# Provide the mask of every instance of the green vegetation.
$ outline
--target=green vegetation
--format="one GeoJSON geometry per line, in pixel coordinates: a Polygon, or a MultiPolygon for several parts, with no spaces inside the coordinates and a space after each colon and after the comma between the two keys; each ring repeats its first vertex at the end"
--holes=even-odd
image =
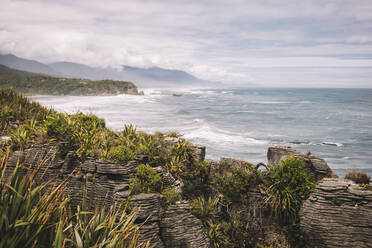
{"type": "Polygon", "coordinates": [[[103,208],[95,208],[91,210],[84,201],[76,210],[70,210],[70,200],[65,193],[65,182],[57,183],[50,181],[41,184],[37,184],[36,176],[42,164],[35,168],[29,168],[22,164],[18,164],[10,177],[5,177],[5,173],[7,162],[7,157],[3,157],[0,167],[1,176],[0,181],[0,247],[14,248],[21,247],[29,248],[34,247],[55,247],[59,248],[66,247],[137,247],[138,232],[140,226],[135,224],[136,212],[126,213],[126,207],[115,209],[113,206],[108,212],[103,208]]]}
{"type": "Polygon", "coordinates": [[[133,194],[143,193],[158,192],[158,193],[162,192],[163,186],[163,184],[161,176],[150,166],[146,164],[142,164],[137,167],[137,170],[136,177],[130,179],[130,189],[133,194]]]}
{"type": "Polygon", "coordinates": [[[213,183],[217,191],[221,193],[226,201],[230,203],[237,202],[242,203],[246,203],[247,199],[247,195],[245,193],[249,191],[249,189],[256,186],[260,183],[262,183],[262,179],[259,171],[256,170],[253,165],[247,163],[243,166],[238,168],[231,168],[217,175],[213,183]]]}
{"type": "Polygon", "coordinates": [[[372,192],[372,185],[370,184],[360,184],[360,186],[367,190],[371,190],[372,192]]]}
{"type": "Polygon", "coordinates": [[[190,202],[190,204],[192,208],[192,213],[204,222],[215,219],[218,215],[217,206],[218,202],[218,198],[213,198],[215,199],[210,198],[206,199],[202,196],[197,198],[196,198],[190,202]]]}
{"type": "Polygon", "coordinates": [[[167,188],[162,191],[162,195],[166,198],[166,202],[168,206],[169,206],[181,200],[182,198],[181,194],[174,188],[167,188]]]}
{"type": "Polygon", "coordinates": [[[31,94],[58,95],[108,95],[123,94],[127,93],[136,94],[137,90],[136,86],[131,82],[107,80],[96,80],[96,81],[84,79],[68,78],[60,78],[25,72],[11,69],[4,66],[0,65],[0,88],[12,88],[18,92],[22,93],[31,94]]]}
{"type": "Polygon", "coordinates": [[[13,90],[9,89],[0,89],[0,107],[1,105],[0,114],[0,134],[4,134],[7,130],[11,130],[15,125],[19,125],[25,123],[26,119],[28,121],[34,120],[38,123],[44,120],[47,115],[54,113],[54,111],[41,106],[40,104],[35,102],[31,102],[25,97],[17,93],[13,90]]]}
{"type": "Polygon", "coordinates": [[[311,182],[307,174],[303,169],[301,159],[295,157],[291,157],[282,161],[279,165],[271,168],[271,172],[269,178],[267,192],[265,199],[265,203],[273,215],[277,217],[284,222],[285,222],[296,216],[304,200],[308,198],[308,197],[315,187],[315,183],[311,182]]]}
{"type": "MultiPolygon", "coordinates": [[[[205,232],[214,247],[254,247],[262,245],[257,237],[261,230],[256,218],[261,215],[271,219],[285,232],[293,247],[307,247],[300,228],[298,212],[303,202],[316,187],[302,167],[302,159],[291,157],[277,165],[273,165],[266,171],[258,171],[253,164],[241,161],[236,164],[227,162],[218,164],[204,161],[196,161],[194,157],[194,148],[177,133],[172,132],[165,135],[161,133],[149,134],[138,131],[133,125],[125,125],[122,131],[116,133],[106,128],[104,120],[93,115],[80,113],[71,114],[59,113],[42,107],[38,104],[30,102],[25,98],[8,89],[0,89],[1,103],[1,134],[10,136],[10,140],[1,144],[0,156],[4,157],[8,150],[25,149],[32,146],[52,142],[58,145],[61,155],[73,150],[82,162],[88,159],[101,159],[112,162],[124,164],[133,159],[138,159],[142,163],[137,167],[135,177],[129,179],[131,194],[148,193],[159,193],[164,195],[169,206],[180,200],[188,200],[192,208],[192,213],[202,221],[205,232]],[[165,188],[162,175],[156,171],[169,172],[174,178],[183,181],[182,195],[173,188],[165,188]],[[257,196],[252,196],[252,191],[257,196]]],[[[83,247],[101,243],[105,240],[114,247],[121,247],[113,242],[123,229],[135,238],[137,229],[133,223],[134,216],[125,214],[126,222],[116,222],[114,227],[113,218],[120,219],[118,216],[129,210],[124,207],[120,213],[111,209],[92,211],[82,206],[72,214],[65,210],[69,200],[62,193],[56,199],[50,200],[51,213],[46,212],[48,227],[27,238],[31,242],[44,242],[41,237],[51,237],[56,247],[63,247],[63,241],[79,248],[82,241],[83,247]],[[131,223],[128,227],[122,226],[126,223],[131,223]]],[[[51,195],[52,191],[48,194],[36,194],[36,198],[25,203],[21,203],[10,200],[6,208],[18,209],[19,204],[25,205],[24,213],[29,208],[38,209],[29,205],[51,195]]],[[[11,194],[18,192],[16,184],[10,188],[2,183],[2,191],[11,194]]],[[[13,222],[19,228],[26,228],[28,224],[19,225],[18,216],[13,222]]],[[[32,233],[23,229],[19,233],[21,242],[23,233],[32,233]]],[[[35,192],[33,188],[29,188],[24,194],[35,192]]],[[[12,230],[15,234],[22,229],[12,230]]],[[[63,193],[63,185],[58,188],[63,193]]],[[[44,205],[40,211],[45,211],[44,205]]],[[[32,219],[28,223],[32,223],[32,219]]]]}

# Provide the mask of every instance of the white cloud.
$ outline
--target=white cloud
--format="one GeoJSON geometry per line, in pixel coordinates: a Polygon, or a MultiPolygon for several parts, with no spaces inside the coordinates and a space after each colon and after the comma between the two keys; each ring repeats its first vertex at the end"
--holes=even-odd
{"type": "MultiPolygon", "coordinates": [[[[297,73],[299,67],[335,67],[330,73],[322,71],[307,75],[312,81],[323,82],[338,75],[343,75],[342,84],[354,85],[356,81],[350,75],[342,71],[344,67],[356,67],[372,66],[372,2],[368,0],[302,0],[278,0],[184,1],[145,1],[85,0],[81,1],[65,0],[54,1],[46,0],[13,1],[8,0],[0,0],[0,52],[11,53],[24,57],[49,62],[64,60],[96,66],[119,68],[123,64],[138,66],[157,66],[185,70],[205,79],[243,83],[254,80],[264,83],[274,84],[275,78],[284,85],[304,76],[297,73]],[[270,69],[274,67],[287,67],[285,75],[270,69]],[[269,69],[262,75],[257,75],[252,67],[269,69]]],[[[357,83],[372,86],[367,77],[361,77],[357,83]]],[[[360,68],[361,75],[366,75],[368,70],[360,68]]]]}

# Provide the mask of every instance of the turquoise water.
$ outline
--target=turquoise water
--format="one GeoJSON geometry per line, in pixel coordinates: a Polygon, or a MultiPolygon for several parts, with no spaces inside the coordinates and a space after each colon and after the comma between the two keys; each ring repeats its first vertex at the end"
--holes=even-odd
{"type": "Polygon", "coordinates": [[[77,96],[59,97],[36,97],[43,105],[52,106],[62,111],[73,112],[79,109],[84,112],[91,112],[106,119],[107,126],[117,130],[123,127],[124,123],[132,123],[140,130],[149,132],[162,131],[178,131],[187,139],[192,142],[207,145],[207,158],[216,160],[223,156],[242,159],[255,163],[266,161],[267,147],[271,145],[287,145],[301,151],[310,151],[326,160],[329,165],[342,177],[348,168],[362,169],[372,176],[372,89],[212,89],[190,90],[158,89],[145,91],[146,96],[97,96],[81,97],[77,96]],[[183,94],[179,97],[172,96],[174,92],[183,94]]]}

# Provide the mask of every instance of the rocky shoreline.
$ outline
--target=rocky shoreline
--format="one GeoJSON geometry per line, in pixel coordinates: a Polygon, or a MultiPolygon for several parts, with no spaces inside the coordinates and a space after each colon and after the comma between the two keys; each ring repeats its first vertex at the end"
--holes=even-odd
{"type": "MultiPolygon", "coordinates": [[[[268,162],[274,164],[289,156],[298,156],[304,163],[304,167],[317,181],[316,189],[304,203],[300,210],[301,226],[309,241],[310,247],[371,247],[372,241],[372,191],[366,190],[349,180],[333,178],[332,172],[324,160],[310,153],[300,153],[289,147],[268,147],[268,162]]],[[[117,204],[129,198],[129,179],[135,176],[137,165],[146,162],[146,157],[138,157],[134,160],[123,163],[113,163],[100,160],[87,159],[84,163],[80,164],[73,152],[69,152],[65,157],[58,156],[56,145],[46,144],[41,146],[14,152],[9,159],[6,173],[10,173],[15,167],[19,159],[27,164],[37,165],[40,161],[48,159],[46,175],[43,180],[57,178],[61,181],[68,179],[68,193],[72,199],[73,206],[78,205],[81,200],[81,191],[86,183],[87,196],[98,204],[117,204]],[[79,172],[73,169],[80,166],[79,172]]],[[[209,241],[203,231],[203,224],[190,211],[190,204],[186,201],[178,201],[170,207],[166,206],[164,196],[157,193],[142,193],[131,197],[131,204],[140,208],[137,221],[145,223],[140,230],[140,243],[150,239],[152,247],[210,247],[209,241]]],[[[253,204],[262,200],[262,193],[259,188],[250,190],[247,194],[251,206],[253,225],[259,226],[257,235],[264,243],[271,239],[275,247],[291,247],[286,240],[286,234],[282,233],[270,217],[260,214],[259,204],[253,204]]],[[[155,166],[156,171],[161,174],[163,180],[174,187],[178,187],[180,182],[162,168],[155,166]]],[[[213,176],[213,168],[217,168],[220,164],[228,162],[237,167],[242,166],[243,161],[223,158],[218,162],[214,162],[209,176],[213,176]]],[[[194,158],[199,161],[204,161],[205,153],[205,146],[193,145],[194,151],[194,158]]],[[[168,138],[169,143],[178,143],[177,139],[168,138]]]]}
{"type": "MultiPolygon", "coordinates": [[[[372,247],[372,189],[369,176],[362,173],[351,174],[347,177],[358,183],[337,177],[324,160],[309,152],[299,152],[287,146],[268,147],[267,157],[268,165],[261,163],[256,165],[231,158],[222,158],[218,161],[205,161],[206,147],[189,143],[176,132],[148,134],[138,131],[131,125],[126,125],[122,131],[116,133],[105,127],[105,121],[95,116],[79,112],[75,114],[58,113],[54,110],[45,108],[10,90],[1,90],[1,103],[3,118],[1,125],[1,193],[15,200],[23,194],[35,198],[35,204],[44,205],[43,198],[32,196],[33,187],[47,189],[44,193],[62,187],[60,198],[55,198],[56,207],[63,201],[61,211],[66,212],[71,210],[74,217],[82,206],[88,211],[101,211],[102,216],[109,214],[107,208],[123,212],[123,207],[134,214],[133,224],[136,228],[134,240],[140,246],[149,243],[153,247],[277,247],[281,248],[314,247],[372,247]],[[30,185],[29,190],[20,194],[9,187],[3,187],[9,182],[15,187],[28,188],[18,184],[15,175],[30,185]],[[26,178],[23,171],[28,171],[26,178]]],[[[24,233],[23,226],[16,225],[21,221],[28,228],[41,223],[25,221],[32,205],[24,209],[26,215],[11,219],[13,229],[5,228],[4,235],[11,240],[15,232],[24,233]]],[[[37,237],[32,241],[39,247],[52,247],[53,237],[57,234],[56,223],[51,219],[48,225],[42,225],[51,235],[45,246],[41,237],[37,237]]],[[[70,223],[70,217],[63,215],[59,222],[66,227],[59,229],[59,241],[69,240],[72,234],[63,231],[76,222],[70,223]]],[[[9,222],[7,214],[9,209],[21,207],[17,202],[2,199],[1,215],[9,222]]],[[[26,241],[34,237],[26,236],[26,241]]]]}

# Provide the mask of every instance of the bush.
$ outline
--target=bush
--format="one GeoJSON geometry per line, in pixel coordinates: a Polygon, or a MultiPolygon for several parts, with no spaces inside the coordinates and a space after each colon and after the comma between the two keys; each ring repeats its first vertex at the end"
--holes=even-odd
{"type": "Polygon", "coordinates": [[[70,222],[65,223],[61,222],[58,226],[56,231],[57,235],[54,243],[54,247],[63,247],[64,242],[71,245],[67,247],[74,247],[78,248],[85,247],[116,247],[120,248],[129,247],[136,247],[137,240],[140,226],[135,224],[136,216],[136,211],[126,214],[126,209],[115,209],[114,205],[107,211],[104,207],[100,209],[96,208],[91,212],[89,208],[85,209],[78,206],[76,214],[69,218],[70,222]],[[69,224],[67,228],[65,224],[69,224]]]}
{"type": "Polygon", "coordinates": [[[190,163],[194,162],[193,161],[192,156],[193,149],[185,140],[174,145],[171,149],[171,156],[174,156],[177,160],[183,164],[190,163]]]}
{"type": "Polygon", "coordinates": [[[359,171],[353,170],[351,170],[346,174],[345,179],[348,179],[353,181],[358,184],[369,184],[371,182],[371,178],[366,173],[359,171]]]}
{"type": "Polygon", "coordinates": [[[159,193],[162,192],[163,186],[163,184],[161,176],[150,166],[146,164],[142,164],[137,167],[137,171],[136,176],[135,178],[130,178],[130,189],[132,194],[144,193],[157,192],[159,193]]]}
{"type": "Polygon", "coordinates": [[[212,247],[217,248],[228,247],[232,247],[229,244],[227,236],[225,235],[223,231],[224,231],[221,225],[222,224],[216,224],[210,223],[208,227],[207,226],[206,234],[210,241],[212,245],[212,247]]]}
{"type": "Polygon", "coordinates": [[[32,119],[38,122],[44,120],[46,115],[54,113],[54,111],[41,106],[39,103],[29,101],[28,98],[17,93],[12,89],[0,89],[0,133],[5,132],[13,123],[22,124],[27,120],[31,120],[32,119]]]}
{"type": "Polygon", "coordinates": [[[227,172],[217,175],[213,182],[214,187],[218,192],[222,193],[225,199],[230,203],[234,202],[235,203],[245,203],[247,199],[247,193],[249,189],[257,185],[262,182],[261,173],[251,166],[246,165],[248,166],[244,166],[236,168],[232,168],[230,172],[227,172]]]}
{"type": "Polygon", "coordinates": [[[108,152],[106,158],[107,160],[115,162],[120,162],[133,160],[135,157],[135,156],[134,152],[127,147],[122,145],[120,145],[118,146],[112,147],[108,152]]]}
{"type": "Polygon", "coordinates": [[[304,200],[308,198],[308,197],[315,187],[315,183],[310,180],[307,174],[303,169],[302,164],[302,160],[296,157],[289,157],[288,159],[281,161],[280,165],[271,168],[269,175],[269,179],[267,183],[267,193],[264,202],[274,216],[278,217],[282,221],[287,222],[292,218],[296,216],[304,200]]]}
{"type": "Polygon", "coordinates": [[[135,151],[136,149],[136,154],[140,155],[144,155],[148,157],[147,158],[150,164],[156,164],[154,165],[164,164],[165,162],[165,153],[162,149],[163,144],[162,144],[160,140],[155,138],[155,136],[149,135],[145,133],[140,133],[139,137],[138,138],[138,143],[136,144],[135,151]]]}
{"type": "Polygon", "coordinates": [[[360,184],[360,186],[367,190],[371,190],[372,192],[372,185],[368,184],[360,184]]]}
{"type": "Polygon", "coordinates": [[[184,182],[183,193],[187,199],[198,197],[202,195],[208,195],[212,192],[209,179],[210,169],[211,167],[210,162],[204,161],[202,162],[195,162],[190,165],[183,173],[183,177],[182,177],[184,182]]]}
{"type": "Polygon", "coordinates": [[[126,214],[126,206],[117,209],[113,205],[108,211],[104,208],[96,208],[92,210],[84,202],[76,209],[71,209],[70,200],[65,194],[66,180],[62,184],[52,183],[54,181],[40,182],[40,176],[46,172],[41,170],[43,162],[33,168],[27,167],[21,164],[17,165],[10,177],[6,177],[6,159],[4,158],[0,165],[0,201],[0,247],[23,247],[27,248],[36,247],[74,247],[78,248],[85,247],[136,247],[140,225],[135,225],[136,210],[126,214]]]}
{"type": "Polygon", "coordinates": [[[61,146],[61,153],[64,154],[71,150],[75,150],[80,159],[84,159],[91,154],[93,149],[101,144],[100,133],[105,132],[105,121],[93,115],[84,114],[80,112],[72,115],[60,113],[46,116],[44,123],[44,126],[46,130],[46,134],[49,139],[60,142],[61,146]]]}
{"type": "Polygon", "coordinates": [[[205,223],[209,220],[211,220],[215,219],[218,215],[217,205],[218,203],[218,198],[208,198],[207,200],[203,197],[198,197],[190,202],[191,208],[191,212],[205,223]]]}
{"type": "Polygon", "coordinates": [[[183,135],[180,135],[178,132],[174,131],[169,131],[171,132],[167,132],[166,135],[168,137],[179,138],[183,135]]]}
{"type": "Polygon", "coordinates": [[[182,199],[182,198],[179,192],[174,188],[167,188],[162,191],[162,195],[164,195],[166,199],[166,202],[168,206],[173,204],[182,199]]]}
{"type": "Polygon", "coordinates": [[[36,137],[37,133],[36,125],[36,121],[34,120],[28,120],[23,124],[21,125],[15,130],[11,133],[11,145],[13,149],[23,149],[28,147],[36,137]]]}
{"type": "MultiPolygon", "coordinates": [[[[63,212],[68,200],[63,194],[64,185],[55,186],[48,182],[37,186],[35,175],[38,168],[34,169],[27,168],[22,165],[17,165],[10,178],[6,178],[4,173],[1,173],[0,178],[0,247],[34,247],[41,243],[48,243],[54,231],[53,227],[58,223],[58,216],[63,212]]],[[[6,161],[3,160],[0,167],[0,171],[4,172],[6,169],[6,161]]]]}

